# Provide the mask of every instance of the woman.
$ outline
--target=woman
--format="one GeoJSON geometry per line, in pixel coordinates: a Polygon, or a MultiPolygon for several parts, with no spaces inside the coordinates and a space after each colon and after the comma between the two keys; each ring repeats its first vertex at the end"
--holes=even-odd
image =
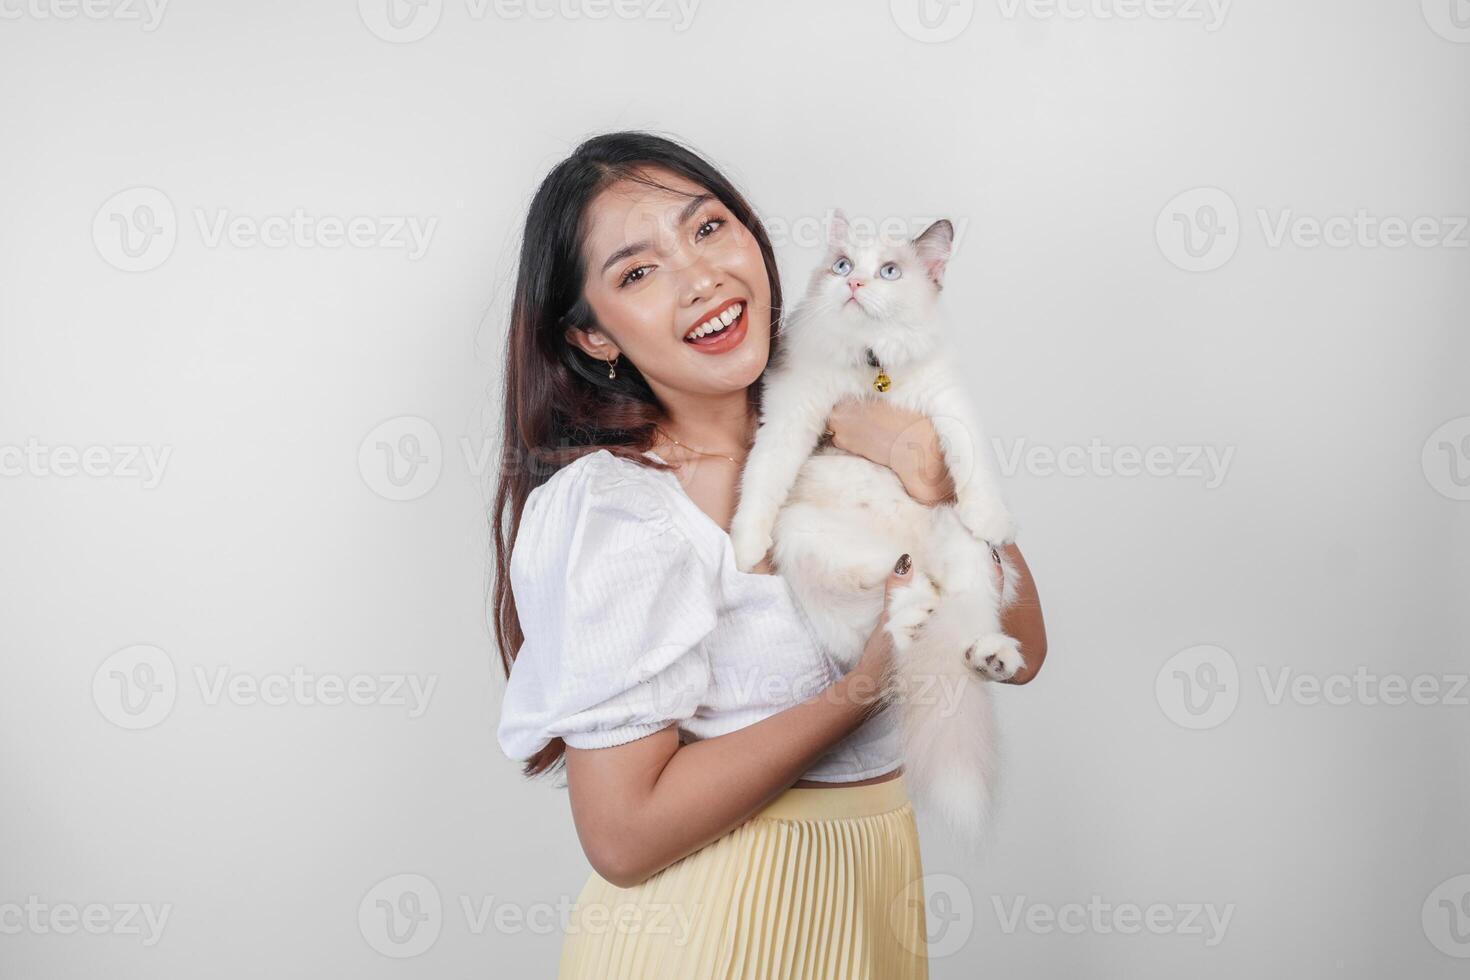
{"type": "MultiPolygon", "coordinates": [[[[728,534],[742,464],[758,423],[761,373],[778,348],[781,299],[773,248],[748,203],[716,169],[681,145],[646,133],[614,133],[590,139],[549,173],[529,207],[507,350],[504,446],[496,502],[496,636],[509,680],[498,733],[504,751],[534,776],[563,761],[577,833],[593,870],[569,924],[560,967],[561,978],[780,976],[905,978],[928,976],[921,873],[915,818],[902,781],[894,711],[881,709],[873,697],[891,651],[880,620],[855,668],[845,673],[816,643],[786,583],[764,563],[754,574],[737,571],[728,534]]],[[[912,495],[931,504],[948,499],[953,488],[926,420],[876,402],[840,404],[828,426],[836,446],[893,467],[912,495]]],[[[1026,564],[1012,546],[1008,565],[1022,579],[1004,625],[1021,643],[1029,668],[1011,682],[1027,683],[1045,657],[1044,626],[1026,564]]],[[[888,590],[910,573],[908,555],[898,556],[888,590]]]]}

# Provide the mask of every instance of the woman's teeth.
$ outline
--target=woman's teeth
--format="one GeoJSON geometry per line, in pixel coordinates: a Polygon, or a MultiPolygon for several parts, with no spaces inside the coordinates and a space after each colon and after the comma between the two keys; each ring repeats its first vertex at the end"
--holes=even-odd
{"type": "Polygon", "coordinates": [[[743,310],[743,304],[735,304],[704,323],[686,335],[686,340],[696,340],[709,335],[720,332],[738,319],[743,310]]]}

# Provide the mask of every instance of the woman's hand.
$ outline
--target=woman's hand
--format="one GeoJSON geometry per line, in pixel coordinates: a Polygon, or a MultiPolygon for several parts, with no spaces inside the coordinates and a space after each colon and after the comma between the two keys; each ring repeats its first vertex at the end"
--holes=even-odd
{"type": "MultiPolygon", "coordinates": [[[[828,420],[834,446],[894,470],[911,497],[930,506],[953,501],[955,488],[943,459],[936,431],[928,418],[881,399],[848,397],[835,406],[828,420]]],[[[1027,563],[1014,543],[991,549],[989,565],[1000,596],[1009,591],[1014,600],[1002,609],[1002,630],[1020,642],[1028,666],[1005,683],[1026,685],[1040,669],[1047,652],[1047,638],[1039,597],[1027,563]],[[1007,591],[1006,575],[1013,578],[1007,591]]],[[[881,620],[868,647],[881,646],[885,620],[881,620]]],[[[875,652],[875,660],[882,660],[882,650],[875,652]]]]}
{"type": "Polygon", "coordinates": [[[954,486],[943,459],[937,434],[930,420],[922,415],[881,399],[848,397],[835,406],[826,424],[835,447],[892,469],[912,498],[928,506],[948,502],[954,498],[954,486]]]}

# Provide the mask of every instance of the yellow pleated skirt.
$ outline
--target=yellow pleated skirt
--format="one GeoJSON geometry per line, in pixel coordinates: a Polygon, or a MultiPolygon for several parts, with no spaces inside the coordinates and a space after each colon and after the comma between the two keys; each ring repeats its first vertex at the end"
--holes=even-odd
{"type": "Polygon", "coordinates": [[[632,888],[618,888],[594,873],[587,882],[568,921],[558,980],[905,980],[928,977],[927,939],[919,839],[912,806],[902,776],[862,787],[790,788],[733,831],[632,888]]]}

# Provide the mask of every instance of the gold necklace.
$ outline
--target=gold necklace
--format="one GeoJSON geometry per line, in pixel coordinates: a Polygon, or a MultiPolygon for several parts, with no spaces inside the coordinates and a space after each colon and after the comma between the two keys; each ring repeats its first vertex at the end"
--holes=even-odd
{"type": "Polygon", "coordinates": [[[705,456],[713,456],[725,459],[739,466],[739,461],[733,457],[722,453],[711,453],[702,451],[685,445],[680,442],[669,433],[661,428],[656,426],[655,428],[673,443],[683,449],[705,456]]]}

